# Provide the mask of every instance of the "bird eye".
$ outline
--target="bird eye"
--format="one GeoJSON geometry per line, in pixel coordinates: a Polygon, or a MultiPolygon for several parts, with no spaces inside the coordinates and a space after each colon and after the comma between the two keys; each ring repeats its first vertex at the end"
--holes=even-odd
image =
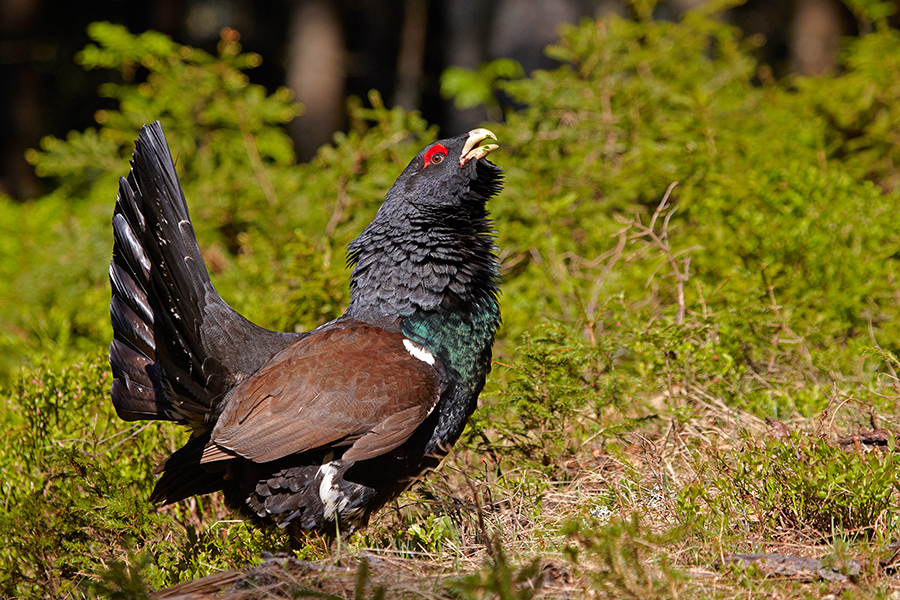
{"type": "Polygon", "coordinates": [[[424,159],[423,168],[433,164],[435,165],[441,163],[447,155],[449,151],[444,145],[437,143],[427,150],[424,159]]]}

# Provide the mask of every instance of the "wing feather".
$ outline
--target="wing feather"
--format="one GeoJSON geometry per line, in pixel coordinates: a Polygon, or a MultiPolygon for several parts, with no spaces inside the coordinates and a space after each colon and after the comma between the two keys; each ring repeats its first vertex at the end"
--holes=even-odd
{"type": "Polygon", "coordinates": [[[440,379],[434,366],[412,356],[405,347],[403,334],[356,322],[334,324],[317,331],[286,348],[256,373],[240,384],[228,398],[200,462],[212,462],[240,456],[254,462],[269,462],[290,455],[323,448],[348,448],[343,456],[347,460],[363,460],[389,452],[406,441],[432,411],[440,396],[440,379]]]}

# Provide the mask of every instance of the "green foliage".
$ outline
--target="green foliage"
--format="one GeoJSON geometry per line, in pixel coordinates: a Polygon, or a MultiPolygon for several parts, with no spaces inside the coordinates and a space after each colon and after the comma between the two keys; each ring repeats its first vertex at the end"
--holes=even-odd
{"type": "Polygon", "coordinates": [[[480,571],[458,579],[451,579],[445,582],[445,591],[452,598],[496,598],[500,600],[530,600],[540,589],[540,561],[535,560],[519,569],[512,565],[498,539],[494,539],[490,544],[491,559],[480,571]]]}
{"type": "Polygon", "coordinates": [[[868,24],[872,24],[883,29],[886,25],[885,20],[897,12],[897,6],[893,2],[880,0],[844,0],[844,4],[854,12],[859,20],[868,24]]]}
{"type": "MultiPolygon", "coordinates": [[[[900,92],[900,31],[884,27],[871,34],[852,41],[843,51],[843,62],[848,71],[839,78],[798,78],[796,83],[807,111],[823,124],[824,135],[823,146],[827,157],[839,161],[854,177],[870,179],[887,189],[895,192],[900,186],[900,177],[897,166],[900,161],[900,142],[896,135],[900,122],[900,103],[897,99],[900,92]]],[[[896,5],[884,3],[895,11],[896,5]]]]}
{"type": "Polygon", "coordinates": [[[554,469],[577,450],[577,444],[585,437],[583,421],[599,413],[606,407],[622,401],[622,387],[627,385],[620,373],[610,373],[615,349],[601,340],[594,345],[550,323],[538,327],[533,335],[525,336],[524,345],[515,349],[516,363],[504,366],[508,371],[508,384],[499,394],[497,403],[488,406],[474,416],[469,429],[469,435],[473,443],[481,443],[483,451],[513,452],[516,460],[533,461],[542,467],[554,469]],[[485,430],[492,435],[487,438],[485,430]]]}
{"type": "Polygon", "coordinates": [[[106,270],[111,251],[109,215],[99,219],[89,212],[86,218],[71,213],[69,203],[63,198],[55,195],[36,202],[21,205],[0,196],[0,383],[8,383],[10,375],[26,362],[37,360],[42,355],[58,360],[94,351],[112,334],[108,322],[101,317],[109,298],[106,270]]]}
{"type": "Polygon", "coordinates": [[[688,488],[680,494],[682,507],[690,521],[696,522],[699,511],[719,515],[733,512],[741,518],[768,528],[788,528],[801,531],[813,531],[824,537],[830,537],[848,532],[872,535],[876,529],[893,528],[900,517],[896,507],[895,491],[900,491],[896,476],[899,459],[891,446],[886,452],[874,451],[862,454],[838,446],[819,437],[796,433],[785,439],[768,439],[760,443],[746,436],[739,453],[710,452],[716,479],[703,487],[717,491],[703,492],[700,503],[695,496],[697,489],[688,488]]]}
{"type": "Polygon", "coordinates": [[[454,523],[448,515],[439,515],[429,514],[423,523],[413,523],[408,530],[412,543],[422,551],[436,553],[443,551],[445,540],[451,540],[458,537],[454,523]]]}
{"type": "Polygon", "coordinates": [[[523,77],[525,71],[518,62],[507,58],[501,58],[482,65],[476,70],[453,66],[445,70],[441,77],[441,95],[446,98],[452,98],[455,106],[460,109],[468,109],[483,105],[492,119],[497,121],[501,117],[496,96],[498,81],[508,79],[517,79],[523,77]]]}
{"type": "MultiPolygon", "coordinates": [[[[125,83],[105,86],[102,93],[119,101],[120,109],[98,113],[99,130],[41,142],[43,151],[28,154],[40,173],[57,178],[60,188],[47,198],[24,206],[0,199],[4,228],[0,249],[3,368],[8,373],[24,359],[36,362],[42,353],[51,357],[43,367],[21,373],[4,394],[5,439],[0,459],[3,500],[0,584],[6,595],[78,594],[94,576],[107,579],[95,592],[127,593],[142,581],[154,588],[259,560],[261,550],[274,551],[286,543],[283,534],[260,532],[241,522],[200,529],[195,522],[212,521],[223,510],[215,499],[201,499],[193,510],[178,506],[156,515],[145,499],[154,479],[150,471],[166,451],[181,444],[184,433],[160,424],[128,426],[116,417],[108,397],[109,375],[96,350],[109,344],[107,264],[110,258],[112,213],[117,177],[127,174],[127,158],[140,125],[158,118],[163,121],[202,247],[217,287],[239,311],[265,326],[288,330],[309,329],[343,312],[347,297],[342,248],[374,214],[381,197],[416,147],[435,138],[435,131],[415,114],[384,107],[376,93],[369,97],[371,107],[352,106],[352,131],[339,136],[308,165],[295,165],[283,124],[298,111],[283,90],[268,97],[240,71],[259,63],[253,55],[241,55],[237,44],[223,39],[218,58],[178,45],[155,33],[133,36],[118,26],[95,24],[89,32],[98,45],[88,47],[80,57],[85,67],[119,69],[125,83]],[[86,364],[60,367],[76,356],[90,356],[86,364]]],[[[322,551],[309,546],[303,553],[314,558],[322,551]]]]}
{"type": "Polygon", "coordinates": [[[286,546],[285,534],[261,532],[245,523],[223,524],[199,532],[191,522],[215,511],[208,501],[198,504],[193,515],[183,512],[178,520],[171,518],[180,508],[163,515],[153,510],[146,498],[153,481],[152,470],[166,448],[173,448],[183,435],[175,436],[173,426],[126,425],[117,418],[108,397],[110,378],[103,356],[62,369],[42,368],[23,373],[3,396],[3,438],[0,447],[0,488],[4,504],[0,517],[0,589],[5,597],[36,597],[77,595],[92,585],[91,575],[105,579],[110,586],[132,591],[143,582],[157,588],[259,560],[260,552],[286,546]]]}
{"type": "Polygon", "coordinates": [[[603,590],[617,598],[649,599],[679,598],[679,581],[682,577],[670,562],[662,547],[680,534],[676,529],[661,534],[652,532],[635,513],[630,520],[614,519],[605,524],[573,520],[565,525],[564,530],[571,542],[564,550],[574,563],[582,565],[599,590],[603,590]]]}
{"type": "Polygon", "coordinates": [[[138,558],[129,555],[129,562],[113,561],[108,570],[100,575],[98,581],[92,582],[90,587],[91,593],[98,597],[108,598],[112,600],[142,600],[150,598],[148,586],[140,572],[150,566],[149,556],[145,554],[138,558]]]}
{"type": "MultiPolygon", "coordinates": [[[[251,84],[241,71],[258,66],[262,60],[255,54],[241,54],[238,43],[224,38],[219,45],[219,56],[214,57],[203,51],[174,43],[170,38],[156,32],[132,35],[123,26],[106,23],[93,23],[87,33],[98,45],[90,44],[79,54],[78,61],[87,69],[107,69],[120,71],[124,84],[106,83],[100,90],[101,95],[118,101],[120,109],[96,114],[102,129],[81,135],[73,133],[66,142],[47,137],[42,143],[43,152],[30,152],[29,157],[41,176],[74,177],[76,182],[84,182],[100,171],[121,171],[127,160],[133,140],[142,124],[159,119],[170,134],[173,155],[179,158],[179,165],[187,174],[207,162],[243,167],[226,180],[229,188],[239,184],[240,171],[248,171],[246,154],[256,161],[252,166],[264,169],[266,164],[288,164],[294,159],[289,140],[282,130],[265,126],[285,124],[299,113],[299,106],[290,102],[290,92],[282,87],[269,97],[262,86],[251,84]],[[251,131],[258,131],[253,140],[246,139],[251,131]]],[[[237,188],[255,200],[264,193],[257,178],[249,178],[256,185],[237,188]]]]}
{"type": "Polygon", "coordinates": [[[120,546],[140,531],[147,529],[156,517],[147,513],[139,498],[129,492],[134,482],[148,478],[148,468],[135,460],[146,447],[129,447],[116,463],[108,452],[120,444],[122,428],[111,420],[112,409],[103,401],[110,378],[101,363],[95,362],[60,371],[38,370],[20,377],[10,394],[5,395],[4,436],[0,466],[2,470],[4,509],[0,522],[4,541],[0,584],[6,596],[24,594],[41,596],[49,590],[54,595],[70,590],[91,567],[97,556],[110,547],[120,546]],[[108,460],[107,469],[100,468],[98,458],[105,454],[108,460]]]}
{"type": "Polygon", "coordinates": [[[894,143],[889,115],[900,106],[890,58],[876,53],[895,34],[878,31],[850,45],[842,56],[846,72],[837,78],[809,80],[808,84],[755,83],[759,70],[752,57],[753,45],[734,29],[696,10],[680,23],[624,20],[615,16],[564,28],[561,41],[549,51],[563,66],[499,85],[524,109],[508,112],[506,123],[494,128],[508,154],[506,191],[492,207],[500,227],[499,246],[506,249],[503,311],[506,337],[522,338],[541,317],[584,332],[587,339],[609,339],[616,358],[611,367],[620,376],[636,376],[636,391],[670,390],[678,370],[690,379],[699,366],[709,377],[702,386],[752,410],[767,395],[765,410],[792,412],[794,391],[835,371],[866,379],[859,357],[870,331],[890,351],[900,335],[895,293],[899,237],[890,217],[899,199],[889,181],[900,172],[888,157],[877,171],[862,171],[855,164],[875,164],[852,148],[838,152],[822,107],[826,100],[862,116],[871,114],[857,96],[841,105],[836,90],[869,89],[883,128],[868,128],[866,147],[887,158],[894,143]],[[786,395],[758,389],[761,370],[785,378],[786,395]],[[678,181],[656,223],[657,242],[636,225],[654,218],[665,190],[678,181]],[[831,85],[836,93],[820,92],[831,85]]]}

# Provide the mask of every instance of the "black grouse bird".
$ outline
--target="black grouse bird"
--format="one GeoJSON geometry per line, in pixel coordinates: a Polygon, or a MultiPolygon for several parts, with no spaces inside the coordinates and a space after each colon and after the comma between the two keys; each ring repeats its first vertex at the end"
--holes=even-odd
{"type": "Polygon", "coordinates": [[[307,333],[278,333],[256,326],[229,307],[215,291],[198,248],[185,201],[159,122],[144,127],[135,145],[131,171],[120,182],[113,222],[115,242],[110,270],[114,338],[108,354],[114,377],[111,394],[118,415],[125,420],[159,419],[179,422],[193,430],[189,441],[156,468],[161,475],[150,499],[164,504],[222,489],[228,504],[256,522],[284,527],[296,538],[303,530],[326,534],[347,533],[365,525],[372,513],[410,486],[425,471],[436,467],[463,431],[490,369],[492,341],[500,322],[497,257],[486,202],[501,190],[502,171],[484,157],[498,146],[484,142],[495,135],[484,128],[431,144],[417,155],[394,183],[373,221],[349,247],[348,266],[352,267],[350,303],[344,315],[307,333]]]}

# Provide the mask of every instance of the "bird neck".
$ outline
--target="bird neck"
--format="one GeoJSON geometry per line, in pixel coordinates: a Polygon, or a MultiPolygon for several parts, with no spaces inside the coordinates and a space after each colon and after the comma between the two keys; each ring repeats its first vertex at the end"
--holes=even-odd
{"type": "Polygon", "coordinates": [[[490,364],[490,347],[500,319],[497,297],[499,274],[490,222],[482,211],[483,218],[467,219],[462,223],[451,218],[429,219],[375,220],[350,246],[350,263],[354,266],[351,281],[351,301],[347,311],[348,317],[376,324],[396,323],[409,338],[421,344],[458,375],[459,380],[472,382],[472,386],[485,376],[490,364]]]}
{"type": "Polygon", "coordinates": [[[477,394],[490,368],[491,348],[495,334],[500,322],[500,314],[496,295],[487,293],[461,307],[451,309],[419,310],[402,320],[401,329],[405,336],[420,344],[437,357],[454,373],[455,379],[471,393],[477,394]]]}
{"type": "Polygon", "coordinates": [[[436,413],[435,428],[426,446],[426,453],[441,455],[457,440],[474,408],[491,367],[491,346],[500,321],[498,298],[499,273],[490,223],[482,206],[477,214],[450,214],[424,220],[386,211],[378,216],[349,247],[349,263],[354,266],[351,281],[351,301],[345,316],[397,330],[439,359],[442,375],[442,394],[436,413]]]}

